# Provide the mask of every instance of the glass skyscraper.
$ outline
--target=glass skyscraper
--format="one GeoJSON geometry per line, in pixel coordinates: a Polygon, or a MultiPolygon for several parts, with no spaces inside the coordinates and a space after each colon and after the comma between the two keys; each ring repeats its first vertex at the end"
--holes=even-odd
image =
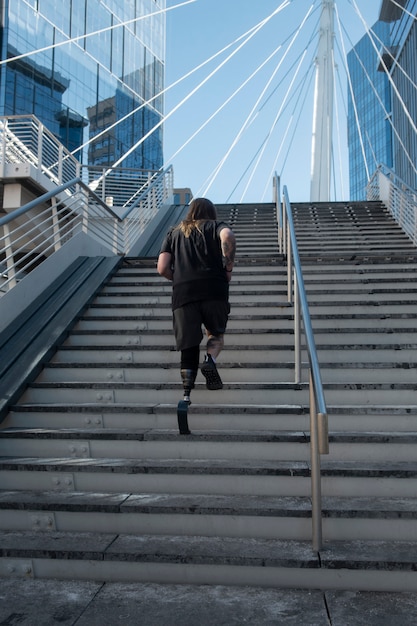
{"type": "Polygon", "coordinates": [[[389,46],[389,25],[378,20],[369,33],[364,36],[348,54],[347,60],[353,96],[348,86],[348,136],[350,199],[355,201],[366,199],[366,187],[369,179],[381,163],[391,168],[393,164],[392,155],[392,131],[389,119],[391,112],[391,90],[389,81],[385,72],[379,71],[378,55],[370,38],[372,38],[377,49],[381,49],[381,41],[384,45],[389,46]]]}
{"type": "MultiPolygon", "coordinates": [[[[162,120],[165,55],[165,14],[166,0],[3,0],[0,4],[0,29],[1,60],[10,60],[0,66],[0,116],[34,114],[83,164],[109,166],[117,161],[146,134],[162,120]],[[106,129],[110,129],[95,140],[93,138],[106,129]],[[82,151],[76,149],[91,140],[82,151]]],[[[162,124],[120,164],[124,167],[158,170],[163,166],[162,124]]]]}
{"type": "Polygon", "coordinates": [[[396,131],[393,137],[393,152],[394,170],[398,177],[412,189],[417,191],[417,135],[415,130],[417,119],[417,96],[416,92],[417,76],[417,0],[402,1],[406,11],[402,12],[400,19],[392,23],[391,34],[391,49],[395,57],[391,73],[394,86],[392,98],[392,116],[396,131]]]}
{"type": "Polygon", "coordinates": [[[415,128],[417,117],[417,97],[416,93],[417,75],[417,0],[398,0],[394,3],[389,0],[383,0],[378,21],[369,33],[363,37],[348,55],[348,64],[354,97],[349,94],[348,109],[348,132],[350,195],[352,200],[366,199],[366,184],[378,165],[387,165],[405,183],[413,190],[417,190],[417,134],[415,128]],[[381,53],[383,64],[369,38],[374,39],[377,48],[381,53]]]}

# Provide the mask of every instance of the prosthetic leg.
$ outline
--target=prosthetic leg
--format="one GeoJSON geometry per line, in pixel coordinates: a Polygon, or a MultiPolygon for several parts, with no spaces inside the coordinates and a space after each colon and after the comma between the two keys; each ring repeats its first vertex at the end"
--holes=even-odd
{"type": "Polygon", "coordinates": [[[183,385],[184,395],[183,399],[179,401],[177,409],[177,414],[179,430],[180,434],[186,435],[191,434],[188,425],[188,408],[191,403],[190,394],[191,396],[191,391],[194,387],[197,371],[190,369],[182,369],[180,370],[183,385]]]}
{"type": "Polygon", "coordinates": [[[187,418],[189,405],[191,404],[190,395],[194,385],[198,370],[199,362],[199,345],[195,345],[181,350],[181,355],[180,370],[183,386],[184,393],[183,398],[178,404],[177,413],[179,430],[180,434],[186,435],[191,434],[188,426],[188,422],[187,418]]]}

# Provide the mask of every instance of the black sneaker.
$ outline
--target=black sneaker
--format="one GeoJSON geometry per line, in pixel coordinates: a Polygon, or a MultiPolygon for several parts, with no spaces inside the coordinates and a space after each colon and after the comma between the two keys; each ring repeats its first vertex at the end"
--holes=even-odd
{"type": "Polygon", "coordinates": [[[201,371],[206,380],[206,385],[207,389],[212,390],[218,390],[223,388],[223,384],[219,374],[217,370],[215,362],[212,359],[211,355],[208,355],[205,360],[201,367],[201,371]]]}

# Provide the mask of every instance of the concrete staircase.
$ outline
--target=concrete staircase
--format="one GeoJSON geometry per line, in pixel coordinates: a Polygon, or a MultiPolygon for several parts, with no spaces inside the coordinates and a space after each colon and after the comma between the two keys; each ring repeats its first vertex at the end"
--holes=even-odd
{"type": "MultiPolygon", "coordinates": [[[[3,422],[0,440],[2,487],[0,494],[0,575],[103,580],[255,585],[278,587],[389,590],[417,590],[417,521],[417,408],[416,251],[379,203],[323,206],[294,205],[294,214],[329,414],[330,454],[322,459],[323,491],[323,548],[318,555],[311,549],[311,524],[308,383],[294,384],[293,310],[286,301],[286,268],[277,246],[277,232],[273,204],[218,206],[221,218],[229,222],[238,237],[238,259],[231,286],[232,315],[219,365],[225,385],[221,393],[206,390],[200,373],[189,412],[190,436],[179,436],[175,409],[181,396],[178,356],[173,347],[169,283],[155,274],[155,259],[128,259],[81,316],[63,344],[3,422]]],[[[307,381],[307,358],[304,354],[303,380],[307,381]]]]}

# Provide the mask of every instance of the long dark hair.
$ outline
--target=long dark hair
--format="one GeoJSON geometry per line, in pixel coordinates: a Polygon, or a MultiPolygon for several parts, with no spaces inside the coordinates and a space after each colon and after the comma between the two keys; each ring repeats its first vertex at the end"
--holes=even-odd
{"type": "Polygon", "coordinates": [[[215,206],[208,198],[194,198],[191,203],[187,214],[183,221],[179,224],[178,228],[183,232],[186,237],[189,237],[191,231],[195,228],[200,231],[200,226],[202,222],[209,220],[217,220],[217,211],[215,206]]]}

